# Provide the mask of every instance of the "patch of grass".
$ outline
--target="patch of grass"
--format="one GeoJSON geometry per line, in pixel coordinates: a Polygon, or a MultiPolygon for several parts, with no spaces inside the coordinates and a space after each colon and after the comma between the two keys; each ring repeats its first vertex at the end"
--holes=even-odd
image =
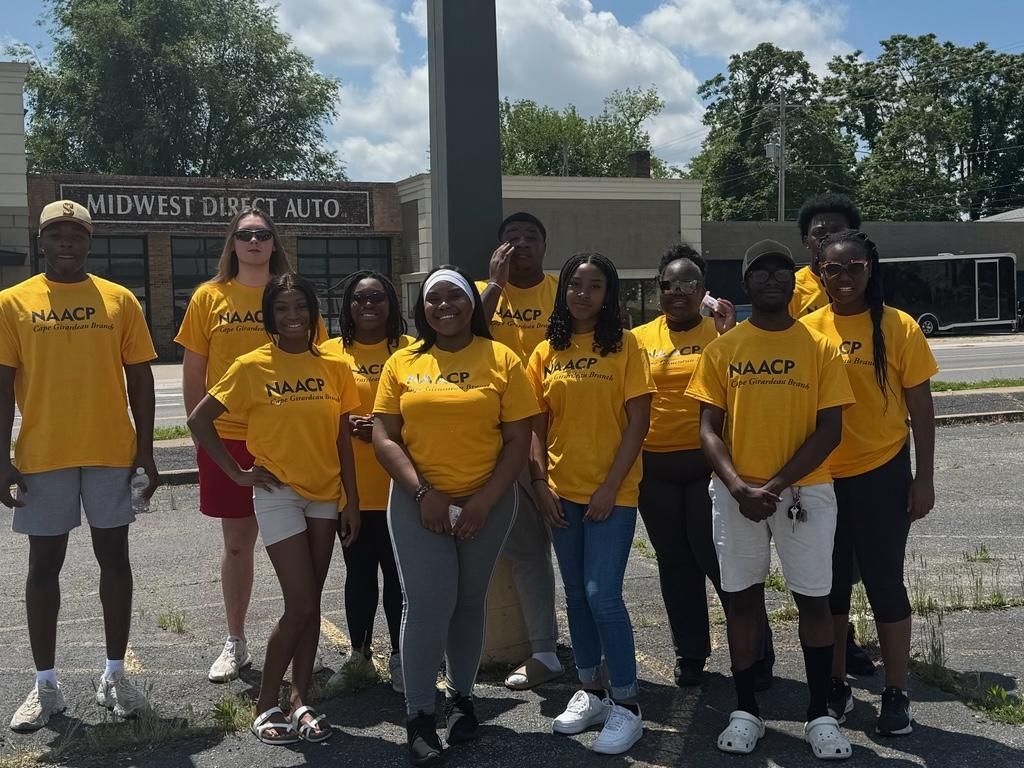
{"type": "Polygon", "coordinates": [[[780,569],[776,568],[772,568],[769,573],[764,585],[767,590],[783,593],[788,593],[788,588],[785,579],[780,569]]]}
{"type": "Polygon", "coordinates": [[[234,694],[229,694],[216,703],[213,708],[212,717],[215,724],[227,733],[238,733],[248,729],[256,716],[254,702],[250,698],[234,694]]]}
{"type": "Polygon", "coordinates": [[[657,555],[652,548],[648,546],[647,542],[641,539],[638,539],[633,542],[633,548],[642,556],[649,559],[656,559],[657,555]]]}
{"type": "Polygon", "coordinates": [[[975,563],[979,562],[984,563],[992,563],[995,559],[990,549],[984,544],[980,544],[971,552],[964,552],[963,555],[964,562],[975,563]]]}
{"type": "Polygon", "coordinates": [[[157,618],[157,625],[160,629],[178,634],[185,634],[189,629],[186,615],[180,610],[173,608],[168,608],[161,612],[157,618]]]}
{"type": "Polygon", "coordinates": [[[861,644],[869,643],[874,641],[875,627],[873,616],[863,583],[859,582],[852,588],[851,599],[851,620],[854,625],[856,637],[860,640],[861,644]]]}
{"type": "Polygon", "coordinates": [[[1024,378],[995,378],[986,380],[963,382],[955,382],[931,381],[931,392],[960,391],[994,388],[1024,387],[1024,378]]]}
{"type": "Polygon", "coordinates": [[[154,427],[154,440],[159,441],[186,438],[191,436],[191,432],[187,426],[175,425],[177,426],[160,426],[154,427]]]}
{"type": "Polygon", "coordinates": [[[794,602],[789,602],[784,606],[768,612],[768,618],[769,622],[774,624],[790,622],[799,619],[799,612],[797,607],[794,602]]]}

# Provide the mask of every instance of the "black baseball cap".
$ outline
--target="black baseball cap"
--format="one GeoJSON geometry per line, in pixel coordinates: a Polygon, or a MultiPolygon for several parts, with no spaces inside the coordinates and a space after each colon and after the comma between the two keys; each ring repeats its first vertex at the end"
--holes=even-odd
{"type": "Polygon", "coordinates": [[[744,256],[742,267],[742,278],[745,279],[749,271],[755,266],[758,261],[770,256],[777,256],[783,258],[795,271],[796,265],[792,252],[784,245],[774,240],[766,239],[758,242],[749,247],[744,256]]]}

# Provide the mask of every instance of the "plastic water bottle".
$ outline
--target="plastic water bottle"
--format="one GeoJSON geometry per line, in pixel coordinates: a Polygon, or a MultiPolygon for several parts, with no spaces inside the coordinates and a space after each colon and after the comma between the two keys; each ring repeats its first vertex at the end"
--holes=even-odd
{"type": "Polygon", "coordinates": [[[136,514],[145,513],[150,513],[150,501],[146,498],[144,494],[149,485],[148,475],[143,467],[137,467],[130,482],[132,511],[136,514]]]}

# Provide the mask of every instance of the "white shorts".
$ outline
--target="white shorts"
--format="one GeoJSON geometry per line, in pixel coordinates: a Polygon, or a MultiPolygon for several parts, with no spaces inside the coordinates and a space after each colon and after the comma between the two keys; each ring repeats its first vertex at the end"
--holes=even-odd
{"type": "Polygon", "coordinates": [[[280,486],[271,491],[254,488],[254,509],[261,537],[265,546],[270,546],[307,530],[306,518],[332,519],[337,520],[339,516],[339,500],[327,501],[313,501],[305,498],[288,486],[280,486]]]}
{"type": "Polygon", "coordinates": [[[770,566],[770,543],[773,537],[787,585],[792,592],[811,597],[824,597],[830,594],[832,583],[832,555],[837,515],[837,505],[832,483],[800,486],[800,503],[806,514],[806,520],[793,523],[787,512],[793,501],[792,489],[785,490],[774,514],[764,521],[754,522],[743,516],[736,501],[719,478],[713,476],[709,489],[713,508],[713,534],[721,572],[722,589],[726,592],[738,592],[766,581],[770,566]]]}

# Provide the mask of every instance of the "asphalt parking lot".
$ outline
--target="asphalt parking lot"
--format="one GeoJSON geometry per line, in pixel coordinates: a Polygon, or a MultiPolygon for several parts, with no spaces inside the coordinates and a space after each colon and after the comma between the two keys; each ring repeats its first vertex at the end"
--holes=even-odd
{"type": "MultiPolygon", "coordinates": [[[[146,730],[122,723],[112,729],[90,697],[104,659],[96,572],[85,529],[74,532],[64,573],[57,662],[70,710],[37,734],[0,733],[0,767],[30,764],[236,767],[310,765],[405,766],[403,701],[384,682],[366,691],[335,696],[321,703],[338,731],[329,742],[292,749],[263,747],[248,732],[230,733],[214,726],[212,711],[228,694],[250,695],[258,687],[264,640],[279,614],[279,595],[268,559],[260,550],[249,632],[255,664],[240,680],[219,686],[208,683],[204,675],[223,642],[218,526],[198,515],[195,486],[162,487],[154,501],[154,512],[137,522],[131,537],[136,589],[135,613],[128,667],[149,687],[158,718],[146,730]],[[179,632],[158,628],[158,621],[180,616],[179,632]],[[143,743],[119,744],[112,734],[127,735],[143,743]]],[[[627,756],[598,758],[587,749],[597,732],[571,738],[551,736],[550,722],[574,691],[570,674],[534,692],[516,693],[500,687],[500,672],[488,672],[477,689],[478,712],[485,726],[479,743],[447,752],[450,766],[629,765],[684,766],[817,766],[801,736],[805,694],[795,621],[776,624],[777,683],[760,701],[770,729],[753,756],[741,759],[720,754],[713,744],[734,702],[720,611],[713,602],[714,650],[705,684],[700,689],[676,689],[671,680],[672,653],[651,549],[641,528],[629,564],[626,591],[636,633],[646,734],[627,756]]],[[[971,611],[971,607],[1024,601],[1022,482],[1019,457],[1024,456],[1024,433],[1015,422],[941,428],[938,439],[936,511],[913,528],[907,571],[913,598],[965,605],[944,615],[942,629],[947,667],[960,672],[975,672],[1013,692],[1024,671],[1024,608],[971,611]]],[[[857,704],[846,727],[858,766],[977,766],[1017,768],[1024,762],[1024,727],[994,723],[952,696],[915,679],[911,686],[917,728],[912,736],[886,741],[872,732],[882,678],[854,681],[857,704]]],[[[8,598],[0,606],[0,641],[8,650],[0,664],[0,712],[7,719],[33,684],[22,596],[27,543],[10,532],[9,512],[0,531],[0,574],[8,598]]],[[[324,681],[343,661],[347,643],[342,609],[343,560],[337,551],[324,598],[324,681]]],[[[929,627],[918,621],[914,648],[923,654],[929,627]]],[[[785,596],[771,591],[769,609],[783,609],[785,596]]],[[[563,612],[560,618],[564,644],[569,645],[563,612]]],[[[380,614],[376,636],[387,637],[380,614]]]]}

